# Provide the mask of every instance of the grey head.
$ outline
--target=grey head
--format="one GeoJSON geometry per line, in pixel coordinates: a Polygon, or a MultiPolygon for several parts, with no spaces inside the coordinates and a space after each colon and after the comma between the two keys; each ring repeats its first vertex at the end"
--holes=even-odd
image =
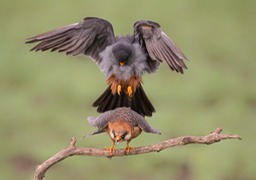
{"type": "Polygon", "coordinates": [[[119,63],[120,65],[124,65],[129,59],[130,58],[133,51],[132,46],[132,45],[128,43],[120,42],[121,43],[116,43],[112,48],[112,52],[116,59],[119,63]]]}
{"type": "Polygon", "coordinates": [[[126,80],[130,79],[132,75],[141,76],[146,71],[148,71],[149,67],[147,63],[146,62],[146,55],[141,48],[138,43],[132,43],[129,36],[125,36],[118,38],[116,42],[113,44],[109,46],[103,51],[100,54],[100,55],[102,59],[99,65],[100,70],[105,74],[106,78],[110,78],[113,74],[119,79],[126,80]]]}

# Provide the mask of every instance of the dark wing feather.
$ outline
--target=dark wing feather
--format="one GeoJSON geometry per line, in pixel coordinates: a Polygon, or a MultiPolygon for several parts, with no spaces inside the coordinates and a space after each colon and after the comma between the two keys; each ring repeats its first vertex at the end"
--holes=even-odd
{"type": "Polygon", "coordinates": [[[134,36],[136,41],[140,43],[140,45],[144,47],[146,50],[148,54],[151,59],[160,62],[166,62],[172,70],[174,70],[177,72],[183,73],[183,68],[187,69],[186,64],[185,66],[184,60],[187,60],[186,56],[183,53],[175,44],[165,33],[160,30],[160,25],[156,23],[151,21],[142,20],[140,21],[135,22],[134,27],[134,36]]]}
{"type": "Polygon", "coordinates": [[[107,21],[103,19],[92,17],[86,17],[82,22],[73,24],[52,30],[48,32],[29,38],[26,43],[35,43],[40,42],[30,50],[34,51],[44,51],[48,50],[62,52],[66,52],[67,55],[73,55],[75,56],[80,54],[84,54],[92,57],[97,62],[101,61],[99,54],[102,51],[110,44],[114,43],[115,39],[113,28],[111,24],[107,21]]]}

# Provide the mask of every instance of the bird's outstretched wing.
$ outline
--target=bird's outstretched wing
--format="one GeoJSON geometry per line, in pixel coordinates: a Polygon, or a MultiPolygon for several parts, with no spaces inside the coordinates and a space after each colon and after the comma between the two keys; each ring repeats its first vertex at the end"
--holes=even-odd
{"type": "Polygon", "coordinates": [[[108,123],[114,121],[118,120],[122,120],[130,122],[133,126],[138,126],[144,131],[148,133],[152,133],[161,134],[161,132],[157,130],[152,128],[144,118],[144,117],[127,107],[120,107],[113,110],[107,111],[101,114],[100,116],[96,117],[88,117],[88,123],[92,126],[98,127],[99,130],[96,132],[100,131],[99,132],[106,127],[108,123]]]}
{"type": "Polygon", "coordinates": [[[183,73],[183,68],[187,69],[187,68],[183,60],[187,60],[186,56],[183,53],[175,44],[164,32],[160,30],[160,25],[157,23],[150,21],[144,20],[139,21],[135,22],[134,27],[134,34],[135,40],[139,42],[142,47],[143,45],[152,60],[155,60],[159,62],[166,62],[172,70],[174,70],[177,72],[183,73]]]}
{"type": "Polygon", "coordinates": [[[48,50],[62,52],[66,52],[67,55],[72,55],[77,56],[75,55],[84,54],[92,57],[98,64],[101,60],[99,54],[99,53],[106,48],[110,44],[114,43],[115,39],[113,28],[110,22],[106,21],[106,20],[94,17],[88,17],[79,23],[76,23],[52,30],[48,32],[29,38],[26,43],[34,43],[39,42],[39,44],[32,48],[31,51],[44,51],[48,50]]]}
{"type": "Polygon", "coordinates": [[[132,113],[133,118],[131,119],[133,124],[135,124],[141,128],[144,132],[150,133],[161,134],[161,132],[159,130],[152,128],[149,124],[145,119],[145,118],[136,112],[131,110],[130,111],[131,115],[132,113]]]}
{"type": "Polygon", "coordinates": [[[91,116],[87,118],[89,125],[96,127],[100,130],[104,129],[108,124],[110,122],[113,120],[114,120],[114,110],[109,110],[111,111],[107,111],[103,113],[99,116],[97,117],[93,117],[91,116]]]}

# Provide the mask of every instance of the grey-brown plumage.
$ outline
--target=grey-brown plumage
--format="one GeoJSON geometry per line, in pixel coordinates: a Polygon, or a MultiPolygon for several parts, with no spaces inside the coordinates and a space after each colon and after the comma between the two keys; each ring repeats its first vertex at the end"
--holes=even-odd
{"type": "Polygon", "coordinates": [[[131,124],[132,127],[138,127],[145,132],[150,133],[161,134],[161,132],[151,127],[148,123],[144,118],[144,117],[129,108],[125,107],[121,107],[102,113],[100,116],[96,117],[88,117],[88,121],[89,125],[93,126],[98,128],[99,129],[92,134],[96,134],[104,132],[109,123],[112,123],[116,121],[125,121],[130,124],[131,124]]]}
{"type": "Polygon", "coordinates": [[[82,22],[76,23],[60,28],[38,35],[28,39],[27,43],[39,43],[30,50],[34,51],[44,51],[48,50],[62,52],[66,52],[67,55],[88,55],[97,63],[100,69],[105,75],[109,86],[106,90],[93,104],[94,107],[98,107],[98,112],[103,112],[114,109],[117,107],[129,107],[144,116],[151,116],[155,110],[141,86],[142,81],[141,77],[144,72],[151,73],[155,72],[158,68],[161,62],[165,62],[169,65],[170,69],[183,74],[183,69],[186,69],[184,62],[187,58],[182,52],[165,33],[160,30],[160,25],[154,22],[143,20],[135,22],[134,27],[134,34],[120,37],[116,37],[111,23],[103,19],[92,17],[87,17],[82,22]]]}
{"type": "Polygon", "coordinates": [[[86,136],[89,136],[97,134],[104,132],[107,132],[109,135],[112,141],[112,145],[109,149],[110,153],[110,155],[113,155],[115,148],[114,149],[115,144],[118,144],[124,141],[127,141],[126,148],[125,148],[128,154],[130,150],[134,148],[129,146],[130,141],[138,136],[139,136],[142,131],[149,133],[161,134],[161,132],[151,127],[145,119],[141,115],[127,107],[121,107],[102,113],[100,116],[96,117],[90,117],[88,118],[88,122],[90,125],[99,128],[94,132],[86,136]]]}

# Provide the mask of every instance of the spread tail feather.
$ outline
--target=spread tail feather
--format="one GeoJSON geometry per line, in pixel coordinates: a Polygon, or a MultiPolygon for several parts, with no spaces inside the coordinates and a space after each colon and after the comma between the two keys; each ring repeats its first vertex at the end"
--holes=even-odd
{"type": "Polygon", "coordinates": [[[155,110],[144,91],[141,85],[139,86],[138,86],[132,98],[127,97],[127,95],[122,92],[119,96],[117,93],[113,95],[111,90],[111,86],[108,87],[97,100],[93,103],[93,107],[97,107],[97,112],[102,113],[109,110],[112,110],[118,107],[130,107],[130,108],[143,116],[152,116],[152,113],[156,111],[155,110]]]}

